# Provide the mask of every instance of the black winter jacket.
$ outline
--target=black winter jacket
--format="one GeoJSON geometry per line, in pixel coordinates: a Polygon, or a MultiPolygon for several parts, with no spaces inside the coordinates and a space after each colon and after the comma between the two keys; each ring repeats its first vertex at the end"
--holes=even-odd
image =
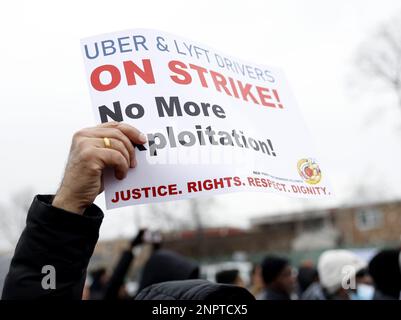
{"type": "Polygon", "coordinates": [[[256,300],[249,291],[243,288],[231,285],[213,283],[206,280],[196,279],[198,280],[192,280],[172,281],[154,284],[144,289],[137,295],[136,300],[191,300],[216,301],[228,301],[246,303],[256,300]]]}
{"type": "MultiPolygon", "coordinates": [[[[98,233],[103,217],[102,211],[95,205],[89,206],[82,216],[56,208],[51,205],[53,197],[49,195],[38,195],[34,199],[27,216],[26,225],[17,245],[3,289],[2,298],[7,300],[24,299],[81,299],[88,263],[98,239],[98,233]],[[45,266],[52,266],[55,270],[56,289],[43,289],[42,281],[47,273],[42,273],[45,266]]],[[[174,281],[155,284],[142,290],[136,298],[140,300],[158,299],[171,300],[185,299],[192,300],[213,300],[247,302],[255,298],[245,289],[233,286],[211,283],[205,280],[188,280],[186,281],[174,281]]],[[[164,273],[164,276],[176,276],[175,271],[189,279],[199,273],[198,267],[182,257],[177,259],[178,255],[169,252],[161,251],[149,265],[157,264],[160,269],[148,268],[149,274],[145,282],[160,281],[159,277],[153,275],[164,273]],[[166,264],[160,265],[162,261],[166,264]],[[160,271],[165,269],[166,273],[160,271]]],[[[130,258],[120,266],[124,270],[130,258]]]]}
{"type": "Polygon", "coordinates": [[[74,214],[55,207],[51,205],[53,197],[49,195],[39,195],[34,198],[27,216],[26,226],[17,244],[7,277],[3,288],[2,299],[40,299],[47,298],[70,299],[81,299],[88,263],[98,239],[99,230],[103,217],[102,210],[95,205],[88,207],[83,215],[74,214]],[[56,289],[44,289],[41,282],[47,273],[43,266],[53,266],[55,271],[56,289]]]}

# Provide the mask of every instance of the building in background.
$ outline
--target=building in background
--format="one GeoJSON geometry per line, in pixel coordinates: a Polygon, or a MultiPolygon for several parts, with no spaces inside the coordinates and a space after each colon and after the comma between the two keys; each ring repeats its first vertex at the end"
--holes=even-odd
{"type": "MultiPolygon", "coordinates": [[[[164,234],[163,239],[163,247],[200,260],[211,262],[232,260],[241,253],[245,254],[247,259],[257,261],[267,252],[276,252],[288,255],[298,262],[303,259],[309,259],[316,260],[322,250],[341,247],[359,249],[401,245],[401,201],[336,208],[325,210],[316,210],[264,216],[252,219],[250,229],[228,228],[210,228],[199,230],[187,230],[164,234]]],[[[109,264],[115,262],[119,253],[127,242],[125,239],[99,242],[92,260],[97,263],[109,264]]]]}

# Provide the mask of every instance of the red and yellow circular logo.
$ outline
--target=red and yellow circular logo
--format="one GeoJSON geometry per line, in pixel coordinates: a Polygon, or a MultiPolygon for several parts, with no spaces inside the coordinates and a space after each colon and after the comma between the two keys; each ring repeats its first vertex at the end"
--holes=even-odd
{"type": "Polygon", "coordinates": [[[305,182],[309,184],[316,184],[320,182],[321,178],[321,171],[318,165],[315,161],[315,160],[310,158],[308,159],[302,159],[298,161],[297,165],[298,171],[300,175],[305,182]]]}

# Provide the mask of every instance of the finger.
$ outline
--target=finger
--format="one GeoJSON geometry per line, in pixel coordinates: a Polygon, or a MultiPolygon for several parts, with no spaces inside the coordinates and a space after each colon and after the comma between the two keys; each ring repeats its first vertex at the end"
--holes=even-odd
{"type": "Polygon", "coordinates": [[[133,142],[137,144],[142,144],[146,143],[147,139],[145,135],[146,134],[141,133],[139,130],[132,126],[124,123],[114,122],[110,122],[99,125],[99,127],[116,128],[120,130],[133,142]]]}
{"type": "Polygon", "coordinates": [[[85,136],[91,137],[104,138],[104,137],[117,139],[124,143],[124,144],[130,155],[130,164],[131,168],[136,166],[135,152],[134,147],[131,142],[129,138],[120,130],[115,128],[111,128],[93,127],[94,128],[89,128],[85,131],[86,135],[85,136]]]}
{"type": "Polygon", "coordinates": [[[104,167],[113,167],[115,171],[115,177],[120,180],[126,177],[129,167],[126,160],[122,154],[118,151],[113,149],[102,148],[98,148],[97,150],[97,154],[104,167]]]}
{"type": "MultiPolygon", "coordinates": [[[[85,137],[81,137],[80,142],[78,142],[82,144],[81,148],[89,147],[89,148],[93,147],[100,148],[106,148],[104,140],[104,138],[97,138],[89,137],[83,136],[85,137]]],[[[122,153],[127,162],[128,166],[131,166],[131,158],[127,149],[126,148],[124,143],[117,139],[111,138],[109,138],[110,142],[110,148],[114,149],[122,153]]]]}
{"type": "MultiPolygon", "coordinates": [[[[124,143],[117,139],[111,138],[109,138],[111,147],[109,148],[119,151],[125,158],[127,162],[128,166],[131,166],[131,158],[129,152],[125,146],[124,143]]],[[[90,138],[88,139],[93,140],[93,143],[99,148],[105,148],[104,139],[100,138],[90,138]]]]}

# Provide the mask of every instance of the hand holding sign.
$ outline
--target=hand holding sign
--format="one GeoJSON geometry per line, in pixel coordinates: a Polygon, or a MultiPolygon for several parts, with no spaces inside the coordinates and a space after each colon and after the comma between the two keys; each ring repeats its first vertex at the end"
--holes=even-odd
{"type": "Polygon", "coordinates": [[[53,206],[64,209],[68,211],[80,214],[84,212],[85,208],[92,204],[98,194],[103,191],[102,173],[106,167],[110,167],[114,168],[116,178],[120,180],[127,176],[128,167],[134,168],[136,165],[135,153],[133,144],[142,144],[146,142],[146,137],[135,128],[129,125],[115,122],[102,124],[92,128],[87,128],[79,131],[74,135],[64,177],[60,187],[53,201],[53,206]],[[105,145],[105,137],[107,141],[105,145]]]}

